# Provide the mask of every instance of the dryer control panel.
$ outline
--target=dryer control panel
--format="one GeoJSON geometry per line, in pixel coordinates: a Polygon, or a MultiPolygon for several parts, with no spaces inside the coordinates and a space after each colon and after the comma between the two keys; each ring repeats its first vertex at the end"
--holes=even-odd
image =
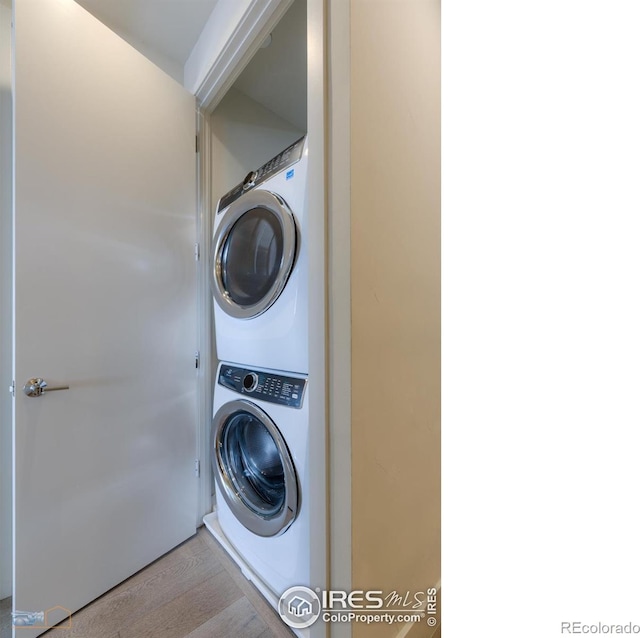
{"type": "Polygon", "coordinates": [[[219,213],[246,192],[283,170],[296,163],[301,159],[304,147],[305,137],[302,137],[258,169],[248,174],[244,181],[236,186],[222,197],[218,204],[217,213],[219,213]]]}
{"type": "Polygon", "coordinates": [[[307,383],[306,379],[259,371],[228,365],[221,365],[218,380],[219,384],[241,394],[265,401],[299,409],[302,405],[303,396],[307,383]]]}

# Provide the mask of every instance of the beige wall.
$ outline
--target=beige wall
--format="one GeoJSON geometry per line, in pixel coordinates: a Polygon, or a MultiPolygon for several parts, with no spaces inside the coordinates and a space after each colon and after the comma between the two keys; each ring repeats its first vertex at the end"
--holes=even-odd
{"type": "MultiPolygon", "coordinates": [[[[440,41],[440,6],[438,0],[351,0],[351,237],[352,263],[352,585],[354,589],[419,590],[436,585],[440,577],[440,41]]],[[[353,626],[353,637],[384,638],[398,635],[399,625],[353,626]]],[[[432,635],[426,624],[412,631],[411,637],[432,635]]]]}

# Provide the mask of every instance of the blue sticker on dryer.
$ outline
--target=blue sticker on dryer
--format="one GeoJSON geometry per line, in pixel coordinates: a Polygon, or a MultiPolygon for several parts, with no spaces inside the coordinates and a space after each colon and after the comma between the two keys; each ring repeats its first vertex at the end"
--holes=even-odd
{"type": "Polygon", "coordinates": [[[293,178],[294,174],[294,169],[290,169],[286,174],[286,180],[293,178]]]}

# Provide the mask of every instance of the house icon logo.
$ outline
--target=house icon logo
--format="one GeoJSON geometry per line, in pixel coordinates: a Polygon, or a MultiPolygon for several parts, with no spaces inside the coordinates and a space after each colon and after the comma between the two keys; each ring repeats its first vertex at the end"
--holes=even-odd
{"type": "Polygon", "coordinates": [[[285,623],[292,628],[299,629],[307,628],[316,622],[321,612],[321,607],[320,600],[314,591],[304,586],[297,586],[289,589],[283,593],[279,600],[278,607],[278,612],[285,623]]]}
{"type": "Polygon", "coordinates": [[[308,615],[312,613],[312,603],[296,595],[293,599],[289,601],[288,605],[288,609],[289,613],[297,617],[302,617],[308,615]]]}

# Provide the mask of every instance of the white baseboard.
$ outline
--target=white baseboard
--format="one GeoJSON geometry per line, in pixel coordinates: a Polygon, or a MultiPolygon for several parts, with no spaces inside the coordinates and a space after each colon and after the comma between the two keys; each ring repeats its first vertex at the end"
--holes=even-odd
{"type": "MultiPolygon", "coordinates": [[[[217,514],[215,511],[203,517],[203,522],[208,530],[238,566],[246,579],[251,582],[271,606],[277,611],[279,599],[263,580],[256,574],[244,560],[231,543],[222,530],[219,523],[217,514]]],[[[310,634],[308,630],[302,630],[290,629],[294,634],[300,638],[309,638],[310,634]]]]}
{"type": "Polygon", "coordinates": [[[203,517],[203,522],[207,528],[214,537],[238,566],[246,579],[253,583],[270,605],[276,609],[278,605],[278,599],[272,591],[251,569],[227,538],[221,528],[218,521],[217,513],[215,511],[203,517]]]}

